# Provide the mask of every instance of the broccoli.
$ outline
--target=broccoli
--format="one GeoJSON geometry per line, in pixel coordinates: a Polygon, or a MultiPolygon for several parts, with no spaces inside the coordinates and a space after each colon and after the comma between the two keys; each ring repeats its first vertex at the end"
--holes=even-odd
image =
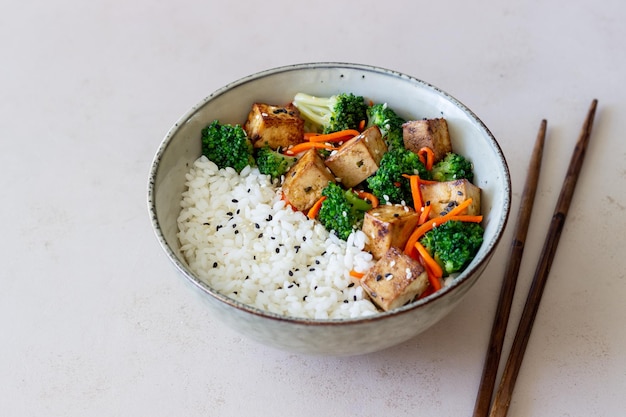
{"type": "Polygon", "coordinates": [[[328,97],[317,97],[304,93],[297,93],[294,97],[293,104],[297,107],[304,118],[309,121],[315,126],[315,130],[324,133],[330,133],[342,130],[351,129],[358,129],[360,122],[367,120],[367,104],[362,96],[357,96],[351,93],[342,93],[328,97]]]}
{"type": "Polygon", "coordinates": [[[417,174],[424,179],[430,179],[430,174],[415,153],[405,148],[393,148],[385,153],[381,159],[378,170],[371,176],[366,181],[373,194],[382,201],[393,203],[404,203],[411,206],[413,203],[409,180],[403,176],[403,174],[412,175],[417,174]]]}
{"type": "Polygon", "coordinates": [[[441,266],[445,275],[461,271],[473,258],[483,242],[483,237],[484,229],[480,224],[450,220],[432,229],[421,238],[420,242],[433,257],[441,266]]]}
{"type": "Polygon", "coordinates": [[[317,217],[320,222],[327,230],[332,231],[341,239],[346,240],[353,231],[361,227],[365,212],[372,208],[372,204],[358,197],[356,193],[350,189],[346,190],[335,183],[329,182],[328,186],[323,189],[322,194],[326,198],[323,202],[317,217]]]}
{"type": "Polygon", "coordinates": [[[201,133],[202,154],[217,165],[220,169],[230,167],[240,172],[248,165],[252,166],[255,162],[253,156],[253,147],[244,129],[239,125],[220,124],[219,120],[214,120],[211,124],[204,128],[201,133]]]}
{"type": "Polygon", "coordinates": [[[289,168],[297,162],[297,158],[295,157],[285,155],[276,150],[273,149],[266,145],[256,150],[256,163],[260,173],[270,175],[274,179],[279,178],[289,170],[289,168]]]}
{"type": "Polygon", "coordinates": [[[402,118],[392,109],[385,103],[377,103],[367,109],[368,121],[367,127],[376,126],[380,129],[383,136],[389,148],[400,147],[404,147],[403,138],[403,129],[402,125],[407,121],[402,118]]]}
{"type": "Polygon", "coordinates": [[[434,165],[431,171],[432,180],[441,181],[451,181],[461,179],[466,179],[472,183],[474,175],[473,172],[473,166],[471,162],[462,155],[450,152],[441,160],[434,165]]]}

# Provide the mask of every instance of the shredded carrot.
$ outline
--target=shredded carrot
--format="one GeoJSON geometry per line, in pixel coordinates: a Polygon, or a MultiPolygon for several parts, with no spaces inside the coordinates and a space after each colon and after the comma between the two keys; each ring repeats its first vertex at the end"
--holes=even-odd
{"type": "Polygon", "coordinates": [[[295,155],[313,148],[320,149],[333,150],[337,150],[338,148],[332,146],[325,143],[309,141],[303,142],[296,145],[283,151],[284,154],[291,155],[295,155]]]}
{"type": "Polygon", "coordinates": [[[350,270],[349,275],[350,273],[350,276],[355,278],[360,279],[364,277],[365,275],[365,273],[359,272],[354,270],[350,270]]]}
{"type": "Polygon", "coordinates": [[[436,278],[441,278],[443,275],[443,271],[441,267],[435,260],[428,252],[424,246],[418,241],[414,246],[419,254],[424,263],[424,266],[428,268],[436,278]]]}
{"type": "Polygon", "coordinates": [[[343,130],[331,133],[325,134],[318,134],[309,136],[308,140],[312,142],[336,142],[345,141],[346,139],[350,139],[361,134],[358,130],[351,129],[343,130]]]}
{"type": "Polygon", "coordinates": [[[410,255],[416,242],[428,231],[434,227],[449,220],[456,219],[463,217],[474,217],[475,219],[464,221],[474,221],[478,222],[482,221],[482,216],[459,216],[472,202],[472,198],[468,198],[455,207],[449,212],[443,216],[436,217],[420,225],[413,231],[405,245],[405,253],[410,255]],[[476,221],[479,217],[481,220],[476,221]]]}
{"type": "Polygon", "coordinates": [[[356,191],[356,195],[357,194],[359,198],[366,200],[370,202],[373,208],[377,207],[379,205],[379,201],[377,197],[374,195],[368,192],[362,191],[356,191]]]}
{"type": "Polygon", "coordinates": [[[434,164],[434,151],[429,147],[422,147],[418,152],[418,156],[429,172],[432,168],[434,164]]]}
{"type": "Polygon", "coordinates": [[[411,175],[403,174],[404,177],[409,179],[412,197],[414,202],[414,206],[415,210],[419,212],[423,205],[419,183],[420,179],[418,175],[411,175]]]}
{"type": "Polygon", "coordinates": [[[313,205],[309,210],[307,213],[307,217],[310,219],[315,219],[317,216],[321,208],[323,203],[326,198],[325,196],[321,196],[313,205]]]}
{"type": "Polygon", "coordinates": [[[422,225],[423,224],[428,220],[432,207],[430,204],[426,204],[428,205],[424,205],[418,221],[418,225],[422,225]]]}
{"type": "Polygon", "coordinates": [[[321,134],[322,133],[314,132],[305,132],[303,136],[306,141],[310,140],[313,137],[320,136],[321,134]]]}
{"type": "Polygon", "coordinates": [[[411,249],[422,236],[433,228],[448,221],[453,221],[472,222],[479,223],[483,220],[483,215],[456,215],[450,216],[446,215],[444,216],[436,217],[417,227],[410,236],[405,246],[405,253],[411,254],[412,250],[411,249]]]}
{"type": "Polygon", "coordinates": [[[363,131],[365,128],[366,124],[366,120],[364,119],[360,121],[359,124],[358,129],[359,127],[359,131],[363,131]]]}

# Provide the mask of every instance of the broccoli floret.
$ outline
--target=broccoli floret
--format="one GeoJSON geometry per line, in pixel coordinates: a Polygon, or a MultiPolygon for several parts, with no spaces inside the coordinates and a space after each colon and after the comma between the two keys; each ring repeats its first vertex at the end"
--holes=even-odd
{"type": "Polygon", "coordinates": [[[202,152],[206,157],[217,165],[220,169],[230,167],[240,172],[248,165],[252,166],[255,162],[253,156],[253,147],[244,129],[239,125],[221,124],[218,120],[214,120],[211,124],[204,128],[201,133],[202,152]]]}
{"type": "Polygon", "coordinates": [[[315,126],[317,131],[324,133],[330,133],[342,130],[351,129],[358,129],[360,122],[367,120],[367,104],[362,96],[357,96],[351,93],[342,93],[328,97],[317,97],[304,93],[297,93],[294,97],[293,104],[297,107],[304,118],[309,121],[315,126]]]}
{"type": "Polygon", "coordinates": [[[369,177],[366,181],[373,194],[382,202],[387,202],[399,204],[403,202],[409,205],[413,205],[413,200],[409,180],[403,176],[403,174],[412,175],[417,174],[423,179],[430,179],[430,174],[415,153],[405,148],[393,148],[384,154],[380,162],[379,167],[376,173],[369,177]]]}
{"type": "Polygon", "coordinates": [[[482,244],[484,229],[480,224],[476,223],[464,222],[451,220],[441,224],[428,232],[420,239],[420,242],[439,264],[442,268],[445,275],[460,271],[467,266],[473,258],[482,244]]]}
{"type": "Polygon", "coordinates": [[[377,126],[381,131],[383,137],[385,138],[388,148],[400,147],[404,147],[403,138],[403,130],[402,125],[407,121],[402,118],[392,109],[385,103],[378,103],[369,107],[367,112],[368,118],[368,127],[377,126]]]}
{"type": "Polygon", "coordinates": [[[441,160],[434,165],[431,171],[432,180],[441,181],[451,181],[461,179],[466,179],[472,182],[474,177],[473,170],[473,166],[471,162],[463,156],[452,152],[450,152],[441,160]]]}
{"type": "Polygon", "coordinates": [[[326,198],[323,202],[317,217],[327,230],[332,231],[341,239],[346,240],[353,231],[361,227],[365,212],[372,208],[372,204],[358,197],[354,191],[345,189],[333,182],[329,182],[328,186],[321,192],[326,198]]]}
{"type": "Polygon", "coordinates": [[[297,162],[297,158],[292,156],[288,156],[270,148],[269,146],[264,146],[256,150],[256,163],[260,173],[269,175],[274,179],[279,178],[287,172],[291,166],[297,162]]]}

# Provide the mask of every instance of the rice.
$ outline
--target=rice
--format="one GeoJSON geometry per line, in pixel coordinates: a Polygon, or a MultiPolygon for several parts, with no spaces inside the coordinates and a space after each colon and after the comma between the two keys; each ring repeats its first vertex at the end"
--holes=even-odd
{"type": "Polygon", "coordinates": [[[198,278],[222,294],[259,309],[286,316],[319,319],[354,318],[374,314],[378,311],[359,286],[352,284],[350,270],[365,271],[374,264],[371,254],[363,250],[367,239],[362,232],[356,231],[345,241],[328,232],[322,225],[301,213],[288,208],[280,197],[280,187],[268,176],[260,174],[257,168],[247,167],[239,174],[231,168],[221,169],[202,155],[195,162],[186,177],[186,189],[183,194],[178,222],[181,251],[190,268],[198,278]]]}

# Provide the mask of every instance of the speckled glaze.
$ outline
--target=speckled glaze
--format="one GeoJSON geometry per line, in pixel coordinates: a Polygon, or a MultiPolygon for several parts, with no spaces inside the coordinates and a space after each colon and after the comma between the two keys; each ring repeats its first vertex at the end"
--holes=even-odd
{"type": "Polygon", "coordinates": [[[394,71],[365,65],[341,63],[306,63],[268,70],[238,80],[214,92],[180,118],[166,135],[155,155],[149,176],[148,195],[148,208],[155,234],[166,254],[181,274],[193,285],[215,315],[237,331],[264,344],[291,351],[309,354],[342,356],[363,354],[388,348],[414,337],[440,320],[456,306],[478,279],[488,263],[502,235],[510,213],[511,183],[506,160],[496,140],[484,124],[468,108],[445,92],[423,81],[394,71]],[[482,207],[485,231],[484,243],[473,261],[452,285],[413,304],[368,318],[339,320],[313,320],[281,316],[244,305],[217,292],[197,278],[187,265],[180,252],[177,237],[177,218],[186,175],[193,162],[201,155],[200,130],[214,119],[227,123],[243,123],[254,100],[280,105],[289,102],[297,91],[322,96],[331,95],[343,91],[349,91],[377,102],[386,102],[403,116],[414,118],[446,117],[455,150],[471,159],[475,166],[475,182],[482,190],[482,207]]]}

